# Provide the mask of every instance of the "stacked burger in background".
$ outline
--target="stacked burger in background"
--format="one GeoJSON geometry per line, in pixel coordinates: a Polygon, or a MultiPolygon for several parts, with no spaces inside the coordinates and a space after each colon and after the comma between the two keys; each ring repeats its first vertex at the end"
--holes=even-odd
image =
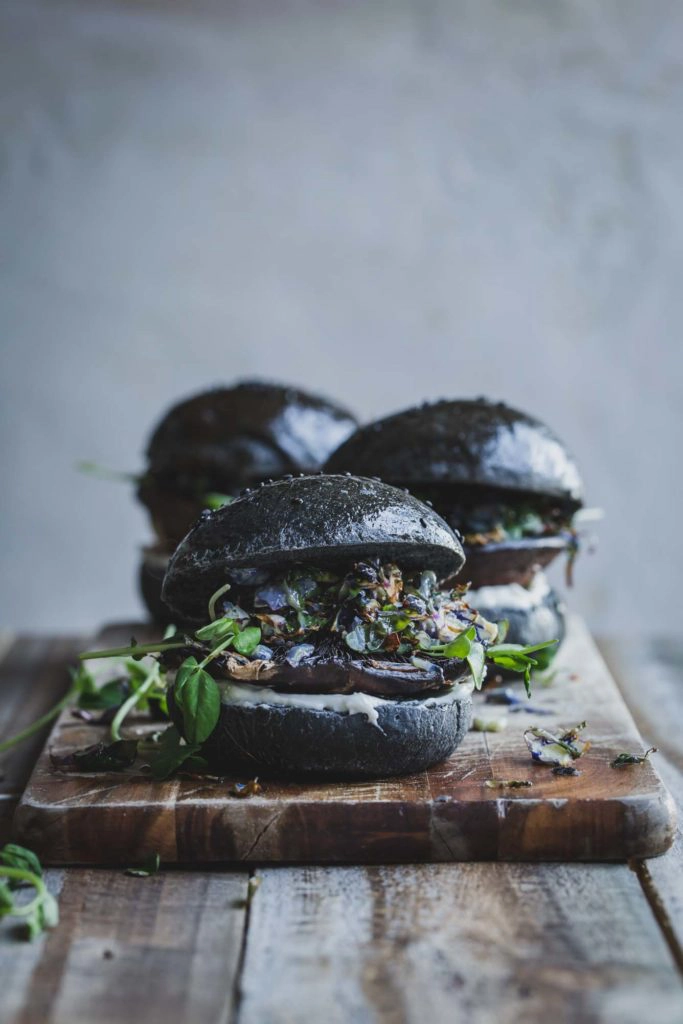
{"type": "Polygon", "coordinates": [[[211,389],[174,405],[155,428],[147,448],[147,469],[138,480],[138,498],[147,507],[155,534],[155,543],[144,549],[140,570],[140,587],[144,601],[154,621],[167,622],[170,615],[161,600],[161,585],[170,555],[204,509],[223,506],[245,488],[289,474],[317,471],[330,453],[348,437],[358,424],[348,411],[320,397],[292,387],[257,381],[245,381],[231,387],[211,389]]]}
{"type": "MultiPolygon", "coordinates": [[[[220,508],[245,490],[268,480],[317,471],[373,477],[405,490],[434,508],[461,539],[467,560],[461,577],[471,585],[466,600],[487,619],[509,623],[508,641],[526,645],[565,637],[564,602],[547,580],[544,569],[562,553],[567,557],[568,576],[578,546],[575,518],[583,503],[583,487],[576,464],[561,441],[543,423],[504,404],[484,400],[448,400],[416,406],[360,427],[348,411],[336,404],[295,388],[249,380],[235,386],[207,391],[174,405],[153,431],[147,450],[147,469],[138,482],[138,497],[148,510],[156,537],[154,544],[144,549],[140,573],[141,592],[153,619],[165,623],[171,616],[161,600],[161,585],[171,554],[204,510],[220,508]]],[[[557,647],[539,654],[541,662],[551,659],[557,647]]]]}
{"type": "MultiPolygon", "coordinates": [[[[534,644],[564,637],[565,619],[562,602],[542,571],[560,554],[566,553],[570,568],[578,542],[573,520],[582,505],[583,488],[576,464],[560,440],[543,423],[505,405],[479,399],[436,402],[415,407],[358,428],[329,458],[324,469],[331,473],[350,471],[365,476],[376,476],[395,486],[404,488],[433,507],[461,537],[467,559],[463,576],[471,585],[466,600],[489,620],[509,622],[508,641],[521,644],[534,644]]],[[[542,653],[551,658],[556,648],[542,653]]]]}

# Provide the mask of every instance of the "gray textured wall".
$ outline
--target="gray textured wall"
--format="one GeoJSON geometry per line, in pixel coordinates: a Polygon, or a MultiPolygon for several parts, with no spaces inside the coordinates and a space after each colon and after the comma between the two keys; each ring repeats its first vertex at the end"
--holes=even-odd
{"type": "Polygon", "coordinates": [[[574,601],[599,628],[679,627],[681,375],[683,204],[683,5],[656,0],[398,2],[202,4],[72,3],[4,2],[0,5],[0,153],[2,409],[2,546],[0,622],[33,628],[82,627],[137,612],[133,579],[137,546],[149,532],[126,487],[81,478],[72,468],[78,457],[136,470],[146,433],[168,401],[207,384],[255,372],[323,389],[370,418],[426,396],[488,394],[523,406],[548,421],[572,446],[584,471],[589,499],[607,510],[600,551],[580,563],[574,601]]]}

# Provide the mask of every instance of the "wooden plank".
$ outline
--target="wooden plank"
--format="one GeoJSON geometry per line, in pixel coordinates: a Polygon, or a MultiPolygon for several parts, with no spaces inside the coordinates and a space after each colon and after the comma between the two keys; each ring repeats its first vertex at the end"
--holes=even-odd
{"type": "MultiPolygon", "coordinates": [[[[50,935],[44,933],[32,942],[26,942],[21,933],[21,926],[13,919],[4,919],[0,925],[0,991],[2,995],[2,1019],[5,1024],[12,1024],[20,1018],[30,990],[34,973],[44,954],[50,935]]],[[[46,882],[51,892],[59,899],[66,872],[56,869],[51,869],[46,874],[46,882]]]]}
{"type": "MultiPolygon", "coordinates": [[[[136,767],[126,774],[76,775],[55,771],[43,753],[16,814],[18,840],[35,847],[49,863],[122,863],[139,857],[152,847],[168,862],[356,862],[373,863],[486,859],[529,860],[616,860],[662,853],[671,843],[674,825],[672,801],[650,764],[635,772],[612,770],[608,763],[622,750],[642,748],[642,741],[618,691],[584,626],[575,621],[559,659],[555,684],[537,688],[533,703],[551,712],[537,721],[547,727],[588,719],[593,746],[580,762],[580,777],[560,778],[531,761],[521,734],[536,718],[524,713],[509,716],[509,729],[498,734],[471,734],[451,759],[426,773],[403,779],[364,783],[295,783],[267,781],[262,796],[240,801],[228,797],[228,784],[176,780],[155,784],[136,767]],[[530,779],[533,788],[502,792],[484,787],[486,779],[530,779]]],[[[65,714],[54,730],[49,744],[58,754],[99,739],[97,731],[65,714]]]]}
{"type": "Polygon", "coordinates": [[[647,746],[656,745],[658,750],[654,760],[677,805],[678,811],[678,826],[671,850],[663,857],[635,865],[641,882],[682,972],[683,970],[683,830],[683,718],[683,644],[661,638],[650,639],[630,637],[618,640],[602,639],[600,645],[617,679],[642,733],[647,746]]]}
{"type": "Polygon", "coordinates": [[[438,1024],[462,1020],[472,1024],[513,1024],[598,1022],[628,1024],[672,1024],[683,1016],[683,990],[675,967],[634,875],[625,866],[470,864],[325,869],[318,867],[261,869],[262,883],[252,903],[244,969],[239,990],[238,1024],[291,1024],[302,1021],[438,1024]]]}
{"type": "Polygon", "coordinates": [[[631,635],[626,637],[600,639],[600,648],[617,680],[621,691],[643,735],[683,774],[683,704],[681,697],[683,690],[683,642],[664,637],[652,638],[631,635]]]}
{"type": "MultiPolygon", "coordinates": [[[[0,738],[5,739],[33,721],[59,700],[69,682],[65,667],[73,652],[80,648],[80,642],[70,637],[63,641],[52,638],[16,637],[10,631],[0,631],[0,738]]],[[[5,920],[0,928],[0,988],[4,1020],[10,1020],[21,1008],[34,969],[40,958],[47,936],[42,937],[30,944],[16,939],[18,925],[12,920],[5,920]]],[[[9,839],[12,816],[32,767],[49,731],[49,726],[20,746],[1,756],[0,764],[0,846],[9,839]]],[[[59,895],[64,873],[54,870],[47,873],[46,881],[53,894],[59,895]]]]}
{"type": "Polygon", "coordinates": [[[11,941],[6,933],[0,930],[0,981],[3,993],[3,1020],[15,1024],[111,1024],[138,1019],[150,1024],[187,1024],[223,1022],[230,1018],[246,915],[247,873],[199,874],[171,871],[148,878],[127,877],[122,873],[72,869],[65,874],[59,898],[61,919],[58,928],[31,945],[11,941]]]}
{"type": "MultiPolygon", "coordinates": [[[[247,873],[193,875],[181,872],[164,873],[146,880],[97,871],[47,871],[48,886],[60,898],[60,927],[32,943],[17,941],[14,923],[5,921],[0,929],[0,985],[3,1021],[27,1024],[39,1020],[48,1024],[126,1022],[143,1005],[145,1022],[226,1021],[230,1016],[246,913],[247,873]]],[[[1,634],[0,643],[5,655],[0,664],[0,735],[14,734],[57,702],[69,684],[68,667],[86,644],[85,638],[13,637],[1,634]]],[[[44,742],[49,727],[5,756],[0,794],[0,840],[35,759],[44,742]]]]}
{"type": "MultiPolygon", "coordinates": [[[[52,637],[16,636],[8,631],[1,631],[0,636],[0,739],[5,739],[29,725],[43,714],[60,699],[69,684],[68,665],[74,662],[76,653],[83,648],[84,639],[76,637],[56,638],[52,637]]],[[[50,731],[50,725],[46,725],[43,729],[15,748],[0,756],[0,845],[8,839],[13,814],[31,771],[50,731]]]]}
{"type": "MultiPolygon", "coordinates": [[[[4,739],[19,732],[40,717],[62,697],[69,684],[68,667],[74,664],[78,652],[83,649],[85,637],[56,637],[16,636],[9,645],[5,645],[4,655],[0,661],[0,738],[4,739]]],[[[50,725],[0,757],[0,795],[5,798],[18,797],[23,790],[32,768],[50,730],[50,725]]]]}

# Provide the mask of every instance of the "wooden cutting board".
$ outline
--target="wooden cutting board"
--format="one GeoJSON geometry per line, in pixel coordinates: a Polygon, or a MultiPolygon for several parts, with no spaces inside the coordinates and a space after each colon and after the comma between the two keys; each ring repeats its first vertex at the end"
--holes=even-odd
{"type": "MultiPolygon", "coordinates": [[[[35,850],[46,864],[134,864],[156,851],[164,863],[235,862],[343,862],[372,863],[487,860],[622,860],[659,855],[671,845],[675,823],[673,803],[651,763],[613,770],[609,764],[620,752],[642,752],[643,742],[615,684],[582,621],[574,620],[557,661],[552,683],[535,686],[531,706],[547,713],[511,712],[476,695],[475,716],[508,719],[505,730],[497,733],[471,732],[450,760],[424,773],[400,779],[351,783],[302,783],[264,781],[261,795],[240,799],[228,794],[234,779],[214,783],[196,778],[155,783],[140,770],[103,774],[72,774],[52,769],[48,751],[61,754],[107,737],[105,728],[83,723],[67,711],[58,719],[16,812],[14,838],[35,850]],[[531,761],[522,733],[530,726],[572,725],[585,719],[592,747],[576,764],[582,774],[563,778],[531,761]],[[491,789],[486,780],[531,780],[527,789],[491,789]]],[[[106,645],[131,635],[130,628],[108,630],[101,640],[106,645]]],[[[132,736],[157,728],[139,719],[127,729],[132,736]]]]}

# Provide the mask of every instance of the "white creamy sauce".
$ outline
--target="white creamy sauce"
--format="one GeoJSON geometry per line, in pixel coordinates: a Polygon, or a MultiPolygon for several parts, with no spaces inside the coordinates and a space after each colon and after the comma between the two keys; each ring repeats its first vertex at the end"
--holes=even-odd
{"type": "Polygon", "coordinates": [[[550,587],[544,573],[538,572],[527,589],[518,583],[494,586],[486,586],[468,591],[465,598],[470,607],[486,609],[492,607],[504,609],[532,609],[542,602],[549,592],[550,587]]]}
{"type": "MultiPolygon", "coordinates": [[[[364,714],[371,724],[378,726],[378,714],[382,706],[397,703],[391,700],[358,692],[346,694],[324,693],[307,694],[297,693],[281,693],[269,688],[257,688],[218,680],[222,704],[250,706],[262,704],[268,705],[333,711],[344,714],[364,714]]],[[[456,685],[445,694],[421,699],[420,704],[428,707],[452,703],[472,693],[474,686],[473,681],[456,685]]]]}

